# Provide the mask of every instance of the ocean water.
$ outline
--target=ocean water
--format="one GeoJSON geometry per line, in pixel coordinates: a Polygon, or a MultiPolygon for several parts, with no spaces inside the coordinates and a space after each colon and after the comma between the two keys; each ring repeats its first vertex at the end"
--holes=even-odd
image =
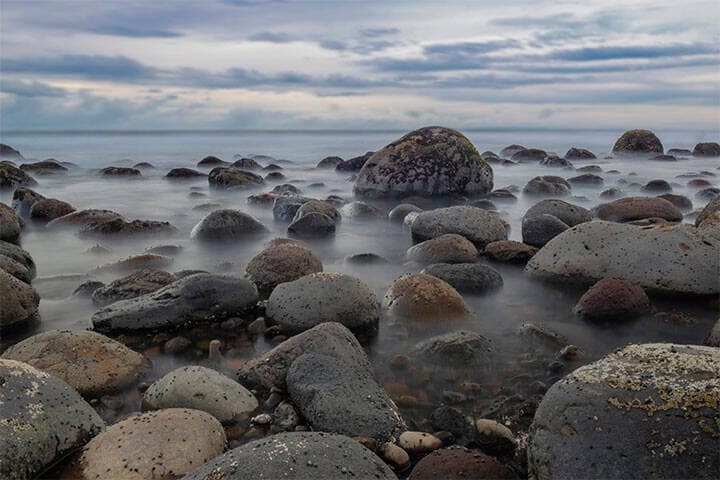
{"type": "MultiPolygon", "coordinates": [[[[90,301],[70,295],[77,285],[92,277],[106,282],[117,278],[96,268],[165,243],[184,247],[169,270],[196,269],[242,275],[246,264],[271,237],[286,236],[286,224],[273,221],[271,208],[247,204],[247,195],[269,191],[275,184],[293,183],[307,195],[320,199],[333,194],[352,200],[351,175],[313,168],[324,157],[334,155],[348,158],[381,148],[405,132],[230,132],[216,132],[103,132],[1,133],[0,141],[19,149],[28,161],[50,158],[79,165],[66,175],[37,176],[39,193],[71,203],[76,208],[109,208],[130,218],[168,221],[180,229],[176,237],[113,243],[81,238],[70,232],[50,233],[40,226],[29,224],[22,237],[22,246],[31,253],[39,269],[35,285],[41,295],[41,322],[32,328],[0,339],[2,348],[34,333],[58,328],[89,329],[95,308],[90,301]],[[165,179],[164,174],[173,167],[191,167],[210,154],[232,162],[234,155],[268,155],[276,159],[286,178],[253,191],[223,192],[209,190],[206,179],[178,182],[165,179]],[[251,213],[272,231],[265,239],[210,248],[190,242],[189,231],[208,212],[193,209],[198,205],[212,202],[251,213]],[[98,177],[93,170],[107,166],[131,166],[139,162],[151,162],[157,169],[145,171],[139,179],[110,179],[98,177]],[[103,255],[89,254],[87,250],[100,242],[112,251],[103,255]]],[[[382,322],[378,336],[363,341],[384,384],[403,384],[403,391],[422,400],[415,406],[402,406],[404,415],[421,425],[431,408],[443,402],[443,393],[469,381],[488,386],[462,406],[465,412],[476,415],[511,415],[497,405],[501,398],[531,397],[535,379],[548,385],[572,369],[628,343],[666,341],[699,344],[719,315],[716,301],[653,296],[654,314],[618,324],[597,324],[579,320],[571,311],[583,291],[543,284],[524,275],[521,267],[493,263],[504,277],[504,288],[490,295],[464,297],[476,314],[464,325],[438,323],[431,331],[407,331],[382,322]],[[478,331],[495,344],[494,374],[466,370],[459,366],[454,372],[435,372],[414,381],[390,367],[392,358],[428,336],[459,328],[478,331]],[[559,347],[530,345],[516,334],[518,328],[529,322],[560,334],[564,343],[578,345],[581,355],[559,369],[547,367],[555,360],[559,347]]],[[[706,170],[720,176],[720,159],[683,158],[676,162],[606,158],[621,131],[464,131],[479,151],[498,151],[512,142],[562,155],[571,147],[589,148],[599,159],[574,162],[575,166],[598,165],[605,171],[616,170],[621,173],[602,173],[604,186],[573,187],[573,197],[566,200],[590,208],[600,203],[599,193],[623,180],[637,185],[619,187],[628,195],[641,195],[640,185],[652,179],[664,179],[672,183],[674,192],[691,198],[695,211],[705,205],[678,175],[706,170]]],[[[356,221],[344,219],[333,239],[309,242],[323,262],[325,271],[349,272],[367,283],[380,299],[396,277],[418,269],[404,261],[404,252],[413,244],[407,228],[384,221],[356,221]],[[356,266],[345,261],[347,255],[372,252],[390,260],[386,265],[356,266]]],[[[525,163],[512,166],[493,165],[495,187],[522,186],[535,175],[575,176],[572,171],[525,163]]],[[[247,359],[271,347],[266,340],[249,341],[241,332],[206,331],[194,333],[223,340],[224,350],[247,359]]],[[[521,240],[520,225],[523,213],[538,200],[518,194],[517,203],[497,202],[501,216],[511,224],[510,239],[521,240]]],[[[719,132],[657,132],[666,148],[692,148],[698,141],[715,141],[719,132]]],[[[153,340],[134,339],[139,347],[153,350],[156,376],[177,365],[200,362],[203,356],[165,357],[153,349],[153,340]]],[[[519,429],[526,429],[528,418],[508,420],[519,429]]],[[[137,396],[128,396],[127,411],[137,407],[137,396]]],[[[0,193],[0,201],[10,204],[9,193],[0,193]]]]}

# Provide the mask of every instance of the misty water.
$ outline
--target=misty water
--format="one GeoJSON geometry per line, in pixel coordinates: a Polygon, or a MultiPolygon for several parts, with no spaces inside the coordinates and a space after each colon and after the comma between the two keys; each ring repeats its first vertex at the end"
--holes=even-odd
{"type": "MultiPolygon", "coordinates": [[[[180,230],[175,237],[119,242],[100,242],[112,251],[103,255],[86,252],[99,241],[82,238],[71,232],[50,232],[30,222],[22,234],[22,247],[32,253],[39,275],[33,283],[41,295],[41,322],[30,329],[2,337],[2,349],[36,332],[58,329],[90,329],[93,302],[71,295],[76,286],[91,278],[107,282],[119,276],[96,269],[159,245],[179,245],[184,247],[167,270],[197,269],[242,276],[247,263],[272,238],[286,236],[287,224],[274,221],[271,206],[249,205],[247,195],[268,191],[276,184],[293,183],[307,196],[321,199],[334,194],[352,200],[351,174],[313,168],[323,157],[335,155],[348,158],[378,149],[401,136],[403,132],[381,132],[204,132],[138,133],[3,133],[1,141],[20,150],[28,161],[50,158],[78,165],[66,175],[37,176],[39,194],[69,202],[76,208],[111,209],[131,219],[167,220],[180,230]],[[279,163],[286,178],[252,191],[223,192],[209,189],[207,180],[171,181],[163,177],[173,167],[193,167],[208,154],[232,161],[235,155],[269,155],[276,160],[260,160],[260,164],[279,163]],[[207,202],[251,213],[272,231],[263,238],[248,242],[208,247],[190,241],[190,230],[209,211],[194,208],[207,202]],[[156,166],[136,179],[101,178],[92,170],[107,166],[129,166],[146,161],[156,166]]],[[[652,296],[655,313],[623,323],[599,324],[578,319],[571,310],[584,290],[548,285],[526,276],[520,266],[488,262],[503,275],[504,288],[485,296],[463,295],[475,314],[463,324],[438,322],[433,330],[414,331],[382,321],[377,336],[363,339],[381,381],[395,398],[406,394],[418,401],[401,403],[402,414],[422,428],[431,409],[447,401],[447,391],[460,392],[468,398],[458,406],[467,414],[504,419],[522,432],[532,417],[532,405],[526,408],[525,402],[538,399],[545,387],[581,364],[588,363],[627,343],[658,342],[700,343],[718,317],[716,300],[652,296]],[[460,328],[477,331],[492,341],[496,352],[493,364],[479,372],[458,367],[447,371],[421,366],[412,374],[392,366],[392,359],[428,336],[460,328]],[[558,343],[519,336],[518,329],[527,322],[561,335],[558,343]],[[581,352],[575,361],[557,362],[557,353],[566,344],[576,345],[581,352]]],[[[499,151],[512,142],[564,155],[569,147],[584,147],[596,153],[597,160],[574,161],[575,167],[599,164],[603,172],[604,186],[573,186],[573,197],[565,200],[589,208],[601,203],[599,193],[623,180],[629,183],[619,187],[628,195],[643,195],[639,186],[654,178],[670,181],[674,193],[689,197],[695,212],[707,203],[695,197],[697,190],[686,187],[687,179],[675,177],[690,172],[711,171],[720,176],[718,159],[682,158],[676,162],[629,159],[605,159],[620,131],[464,131],[480,151],[499,151]]],[[[406,227],[383,220],[342,220],[333,239],[307,242],[323,262],[324,270],[352,274],[368,284],[381,299],[393,280],[404,273],[418,271],[418,266],[405,263],[404,253],[413,243],[406,227]],[[371,252],[390,260],[385,264],[362,266],[348,264],[346,256],[371,252]]],[[[267,339],[251,340],[242,328],[198,327],[191,332],[197,345],[183,356],[163,356],[160,341],[169,338],[137,335],[123,339],[131,346],[148,354],[155,364],[151,380],[179,365],[204,361],[209,339],[221,338],[226,357],[237,363],[273,347],[267,339]]],[[[520,188],[537,175],[575,176],[573,171],[526,163],[510,166],[493,164],[495,189],[514,184],[520,188]]],[[[501,216],[511,224],[510,239],[521,240],[520,226],[523,213],[538,200],[519,193],[517,202],[496,202],[501,216]]],[[[691,148],[711,136],[695,132],[656,132],[667,148],[691,148]]],[[[106,418],[139,409],[139,395],[134,391],[127,394],[124,407],[107,410],[106,418]]],[[[1,193],[0,201],[10,204],[9,193],[1,193]]],[[[379,204],[387,211],[393,204],[379,204]]]]}

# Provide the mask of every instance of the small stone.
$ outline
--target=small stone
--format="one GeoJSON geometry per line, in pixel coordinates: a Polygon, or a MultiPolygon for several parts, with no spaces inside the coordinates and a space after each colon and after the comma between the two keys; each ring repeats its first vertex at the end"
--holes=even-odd
{"type": "Polygon", "coordinates": [[[398,442],[399,446],[409,453],[426,453],[440,448],[443,446],[442,441],[433,435],[428,433],[416,431],[405,431],[400,436],[398,442]]]}

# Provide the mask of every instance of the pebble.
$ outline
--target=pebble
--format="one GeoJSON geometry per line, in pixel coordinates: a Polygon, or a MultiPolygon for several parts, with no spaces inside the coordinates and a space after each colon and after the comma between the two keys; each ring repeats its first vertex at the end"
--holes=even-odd
{"type": "Polygon", "coordinates": [[[434,435],[428,433],[416,431],[406,431],[401,434],[398,441],[400,447],[406,451],[412,453],[421,453],[430,452],[443,446],[442,441],[434,435]]]}

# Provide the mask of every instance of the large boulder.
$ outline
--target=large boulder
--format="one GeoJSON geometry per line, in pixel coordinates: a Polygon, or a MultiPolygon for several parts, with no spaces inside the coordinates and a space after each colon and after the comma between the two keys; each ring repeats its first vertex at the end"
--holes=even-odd
{"type": "Polygon", "coordinates": [[[490,266],[479,263],[459,263],[455,264],[441,263],[436,263],[426,267],[422,272],[440,279],[446,282],[460,293],[477,294],[482,294],[491,292],[502,288],[503,284],[503,279],[499,272],[490,266]]]}
{"type": "Polygon", "coordinates": [[[523,218],[521,227],[522,233],[522,238],[524,243],[536,247],[542,247],[553,238],[569,228],[567,224],[555,216],[550,214],[538,214],[528,217],[527,215],[523,218]]]}
{"type": "Polygon", "coordinates": [[[720,145],[716,142],[703,142],[696,144],[693,150],[692,154],[697,157],[720,157],[720,145]]]}
{"type": "Polygon", "coordinates": [[[613,147],[613,153],[620,155],[638,155],[663,154],[664,150],[662,143],[654,133],[648,130],[637,129],[627,131],[620,136],[613,147]]]}
{"type": "Polygon", "coordinates": [[[264,180],[261,176],[236,168],[216,167],[209,172],[208,179],[210,187],[220,189],[245,189],[258,187],[264,185],[264,180]]]}
{"type": "Polygon", "coordinates": [[[13,243],[17,243],[20,235],[21,227],[21,221],[18,217],[13,209],[3,203],[0,203],[0,241],[3,241],[13,243]]]}
{"type": "Polygon", "coordinates": [[[149,412],[123,420],[113,425],[90,441],[83,449],[80,455],[66,470],[67,477],[83,480],[99,479],[128,480],[153,479],[178,479],[222,453],[226,442],[226,436],[221,424],[212,415],[198,410],[173,408],[149,412]]]}
{"type": "Polygon", "coordinates": [[[663,225],[643,227],[604,221],[594,221],[578,225],[567,230],[548,242],[528,263],[526,270],[537,276],[558,281],[587,284],[608,277],[625,277],[636,280],[646,289],[691,294],[716,294],[720,292],[720,278],[717,273],[720,269],[720,240],[701,235],[695,227],[684,225],[663,225]]]}
{"type": "Polygon", "coordinates": [[[474,244],[461,235],[455,234],[445,234],[438,237],[430,239],[415,245],[407,250],[406,255],[408,259],[422,264],[441,263],[468,263],[473,262],[477,259],[478,251],[474,244]]]}
{"type": "Polygon", "coordinates": [[[38,220],[44,222],[48,222],[74,212],[76,210],[70,203],[56,199],[48,198],[44,198],[33,203],[29,212],[29,216],[34,220],[38,220]]]}
{"type": "Polygon", "coordinates": [[[231,423],[248,417],[258,406],[258,402],[254,395],[237,382],[230,378],[214,370],[200,366],[185,366],[171,371],[150,385],[144,394],[142,404],[143,410],[155,410],[178,407],[195,409],[209,413],[222,423],[231,423]]]}
{"type": "Polygon", "coordinates": [[[580,299],[573,310],[579,316],[593,320],[623,320],[635,317],[648,312],[650,308],[650,301],[643,288],[635,281],[618,277],[602,279],[593,285],[580,299]]]}
{"type": "Polygon", "coordinates": [[[477,450],[470,450],[457,446],[453,446],[434,451],[423,458],[415,465],[408,480],[470,479],[475,480],[510,480],[516,478],[510,470],[492,457],[477,450]]]}
{"type": "Polygon", "coordinates": [[[11,163],[0,161],[0,191],[5,190],[9,190],[11,191],[19,187],[32,187],[37,185],[37,183],[32,177],[22,170],[11,164],[11,163]]]}
{"type": "Polygon", "coordinates": [[[720,457],[718,453],[717,420],[720,416],[720,348],[666,344],[628,345],[594,363],[581,367],[554,384],[546,393],[536,412],[530,431],[528,460],[532,479],[566,479],[589,478],[618,479],[673,478],[715,479],[720,468],[720,457]]]}
{"type": "Polygon", "coordinates": [[[74,212],[55,219],[47,224],[47,228],[74,228],[79,229],[93,225],[124,218],[123,216],[118,213],[108,210],[90,209],[87,209],[74,212]]]}
{"type": "Polygon", "coordinates": [[[581,223],[591,221],[593,216],[590,211],[580,206],[574,205],[565,201],[556,199],[548,199],[538,202],[525,212],[524,219],[543,214],[547,214],[552,215],[560,220],[567,225],[571,227],[581,223]]]}
{"type": "Polygon", "coordinates": [[[76,392],[63,381],[22,362],[5,359],[0,359],[0,450],[0,478],[12,480],[30,480],[36,478],[48,467],[68,454],[81,447],[104,428],[105,424],[92,407],[76,392]]]}
{"type": "Polygon", "coordinates": [[[571,186],[566,180],[561,177],[555,176],[549,176],[539,176],[532,179],[524,186],[523,193],[534,196],[566,196],[570,194],[571,186]]]}
{"type": "Polygon", "coordinates": [[[46,198],[44,196],[27,187],[18,187],[13,193],[11,205],[18,215],[24,218],[29,217],[32,206],[36,202],[46,198]]]}
{"type": "Polygon", "coordinates": [[[373,331],[377,329],[380,315],[377,298],[372,290],[360,280],[349,275],[339,273],[321,272],[307,275],[293,281],[277,285],[270,295],[266,309],[267,315],[277,323],[283,332],[292,334],[301,332],[324,322],[338,322],[353,331],[373,331]]]}
{"type": "Polygon", "coordinates": [[[593,210],[598,219],[616,222],[627,222],[649,218],[661,218],[673,222],[677,222],[682,220],[683,216],[682,212],[674,205],[669,201],[663,198],[655,197],[626,197],[609,203],[601,204],[593,210]]]}
{"type": "Polygon", "coordinates": [[[427,274],[417,273],[404,275],[395,280],[383,298],[383,307],[391,317],[406,321],[423,323],[462,317],[466,316],[470,310],[459,293],[445,281],[427,274]]]}
{"type": "Polygon", "coordinates": [[[318,432],[294,432],[277,434],[254,441],[229,451],[184,477],[184,480],[231,480],[266,479],[306,480],[311,478],[317,480],[336,480],[340,478],[349,478],[383,480],[397,480],[396,476],[384,462],[360,443],[345,436],[318,432]]]}
{"type": "Polygon", "coordinates": [[[36,269],[34,261],[28,252],[15,244],[0,240],[0,256],[5,256],[19,263],[27,269],[31,277],[34,278],[36,274],[36,269]]]}
{"type": "Polygon", "coordinates": [[[21,161],[25,160],[20,152],[16,149],[6,144],[0,143],[0,160],[21,161]]]}
{"type": "Polygon", "coordinates": [[[92,295],[93,304],[102,307],[118,301],[133,298],[153,292],[177,280],[174,274],[160,270],[146,269],[140,269],[126,276],[116,280],[94,291],[92,295]]]}
{"type": "Polygon", "coordinates": [[[274,387],[284,390],[286,385],[286,378],[289,367],[298,357],[306,353],[320,354],[334,357],[337,362],[345,362],[349,365],[357,368],[361,367],[369,372],[373,371],[364,350],[355,337],[347,328],[336,322],[328,322],[319,325],[286,340],[271,350],[242,364],[238,371],[238,379],[242,384],[268,390],[274,387]]]}
{"type": "Polygon", "coordinates": [[[314,353],[306,353],[295,359],[288,371],[286,382],[291,399],[314,430],[341,434],[352,437],[365,436],[374,438],[381,443],[394,440],[404,428],[404,423],[395,405],[388,395],[376,382],[371,373],[364,368],[337,361],[335,357],[314,353]]]}
{"type": "Polygon", "coordinates": [[[59,162],[53,159],[49,159],[47,160],[21,164],[19,168],[37,175],[44,175],[65,174],[68,170],[68,168],[64,166],[59,162]]]}
{"type": "Polygon", "coordinates": [[[126,300],[118,301],[96,312],[91,318],[96,331],[128,331],[150,329],[177,328],[189,323],[217,321],[234,316],[242,315],[255,306],[258,296],[256,287],[249,280],[227,276],[205,273],[198,273],[178,280],[152,293],[126,300]]]}
{"type": "Polygon", "coordinates": [[[417,344],[411,349],[410,354],[434,365],[457,368],[480,367],[487,366],[493,352],[491,342],[483,336],[474,332],[460,330],[432,337],[417,344]]]}
{"type": "MultiPolygon", "coordinates": [[[[147,220],[135,220],[129,221],[121,218],[117,218],[99,223],[91,223],[80,228],[79,235],[84,237],[88,237],[108,239],[123,239],[156,236],[170,236],[178,233],[178,229],[168,222],[147,220]]],[[[60,220],[65,217],[61,217],[56,220],[60,220]]]]}
{"type": "Polygon", "coordinates": [[[269,230],[252,216],[238,210],[224,209],[213,211],[206,216],[192,229],[191,238],[203,241],[227,241],[240,240],[257,236],[265,233],[269,230]]]}
{"type": "Polygon", "coordinates": [[[63,380],[85,398],[96,398],[104,395],[118,393],[138,382],[149,370],[151,366],[150,361],[142,355],[131,350],[121,343],[91,331],[63,331],[55,330],[34,335],[11,347],[2,354],[2,358],[21,361],[63,380]]]}
{"type": "Polygon", "coordinates": [[[250,260],[246,268],[247,277],[255,284],[262,295],[269,295],[275,287],[282,283],[295,281],[306,275],[323,271],[323,266],[321,261],[311,250],[300,244],[292,242],[275,244],[269,246],[250,260]]]}
{"type": "Polygon", "coordinates": [[[23,326],[38,319],[38,307],[40,298],[35,289],[4,270],[0,270],[0,330],[12,327],[23,326]]]}
{"type": "Polygon", "coordinates": [[[493,169],[481,157],[471,142],[458,131],[442,127],[425,127],[408,134],[378,151],[367,161],[358,175],[353,191],[359,195],[405,196],[412,195],[428,196],[454,194],[483,194],[493,190],[493,169]]]}
{"type": "Polygon", "coordinates": [[[418,242],[427,240],[451,233],[460,235],[471,241],[476,247],[481,248],[494,241],[507,239],[507,231],[505,223],[497,215],[481,208],[468,206],[452,206],[454,207],[441,208],[419,213],[412,224],[411,231],[413,239],[418,242]]]}

